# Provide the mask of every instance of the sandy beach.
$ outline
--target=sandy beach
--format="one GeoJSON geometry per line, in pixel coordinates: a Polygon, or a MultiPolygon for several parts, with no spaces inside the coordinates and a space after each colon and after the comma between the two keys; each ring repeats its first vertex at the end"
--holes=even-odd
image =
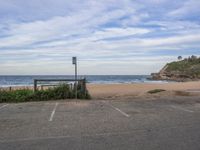
{"type": "Polygon", "coordinates": [[[145,83],[125,84],[88,84],[87,87],[93,99],[123,99],[142,98],[150,98],[167,97],[186,96],[200,96],[200,81],[196,81],[194,82],[190,82],[162,83],[145,83]],[[162,89],[166,90],[166,91],[154,94],[149,94],[148,91],[153,90],[155,89],[162,89]]]}

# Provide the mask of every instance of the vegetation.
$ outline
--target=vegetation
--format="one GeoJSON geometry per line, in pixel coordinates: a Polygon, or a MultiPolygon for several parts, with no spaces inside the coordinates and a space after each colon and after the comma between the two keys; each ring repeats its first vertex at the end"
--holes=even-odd
{"type": "Polygon", "coordinates": [[[197,58],[199,57],[192,55],[194,56],[192,56],[188,58],[184,58],[186,59],[181,60],[183,58],[181,57],[178,58],[182,58],[178,60],[180,60],[180,61],[169,63],[167,64],[168,66],[166,70],[168,72],[175,73],[175,74],[177,73],[184,76],[185,74],[185,77],[196,78],[200,78],[200,58],[197,58]]]}
{"type": "Polygon", "coordinates": [[[178,56],[178,60],[182,60],[182,56],[178,56]]]}
{"type": "MultiPolygon", "coordinates": [[[[68,85],[66,84],[62,84],[64,85],[60,85],[57,87],[51,88],[34,92],[32,90],[28,89],[21,90],[5,91],[6,90],[0,91],[0,103],[7,102],[21,102],[36,101],[51,100],[66,99],[70,99],[75,98],[75,91],[74,89],[70,89],[68,85]]],[[[87,90],[85,91],[81,90],[80,86],[78,86],[77,97],[79,99],[90,99],[90,96],[87,90]]]]}
{"type": "Polygon", "coordinates": [[[155,89],[153,90],[148,91],[148,93],[153,94],[165,91],[167,90],[161,89],[155,89]]]}

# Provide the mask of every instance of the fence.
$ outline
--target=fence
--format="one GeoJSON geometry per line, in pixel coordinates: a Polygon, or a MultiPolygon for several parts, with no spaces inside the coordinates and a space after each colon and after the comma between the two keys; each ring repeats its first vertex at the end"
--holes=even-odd
{"type": "Polygon", "coordinates": [[[76,79],[78,80],[72,79],[34,79],[34,92],[38,90],[38,83],[40,83],[41,90],[42,89],[44,88],[42,87],[49,86],[58,86],[60,82],[61,83],[69,84],[71,88],[74,88],[75,87],[77,91],[77,86],[80,86],[80,89],[84,92],[86,92],[86,80],[85,78],[83,79],[76,79]],[[45,83],[47,84],[41,84],[41,82],[45,83]],[[51,83],[54,82],[54,84],[51,83]]]}

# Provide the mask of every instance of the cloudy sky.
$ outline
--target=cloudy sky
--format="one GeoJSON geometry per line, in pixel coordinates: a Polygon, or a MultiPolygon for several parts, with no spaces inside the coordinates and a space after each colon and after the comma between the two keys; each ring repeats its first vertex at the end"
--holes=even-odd
{"type": "Polygon", "coordinates": [[[105,0],[26,0],[0,0],[0,75],[11,74],[11,75],[32,74],[73,74],[74,67],[71,63],[71,56],[77,56],[79,61],[79,73],[84,75],[87,74],[147,74],[157,71],[167,62],[176,60],[179,55],[185,57],[189,55],[200,55],[200,0],[105,0]]]}

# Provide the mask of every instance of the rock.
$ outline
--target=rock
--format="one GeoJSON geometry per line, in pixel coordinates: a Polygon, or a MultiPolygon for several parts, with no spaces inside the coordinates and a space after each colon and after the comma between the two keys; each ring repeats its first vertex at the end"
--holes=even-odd
{"type": "Polygon", "coordinates": [[[170,71],[172,72],[167,71],[167,67],[168,67],[167,65],[161,69],[162,70],[158,72],[160,73],[151,73],[151,80],[165,80],[174,81],[183,82],[190,81],[194,81],[198,80],[198,79],[194,77],[189,75],[183,74],[179,71],[170,71]]]}
{"type": "Polygon", "coordinates": [[[167,64],[157,73],[152,73],[151,75],[151,79],[154,80],[167,80],[183,82],[186,81],[193,81],[200,80],[200,58],[192,56],[188,58],[185,58],[184,60],[172,62],[167,64]]]}

